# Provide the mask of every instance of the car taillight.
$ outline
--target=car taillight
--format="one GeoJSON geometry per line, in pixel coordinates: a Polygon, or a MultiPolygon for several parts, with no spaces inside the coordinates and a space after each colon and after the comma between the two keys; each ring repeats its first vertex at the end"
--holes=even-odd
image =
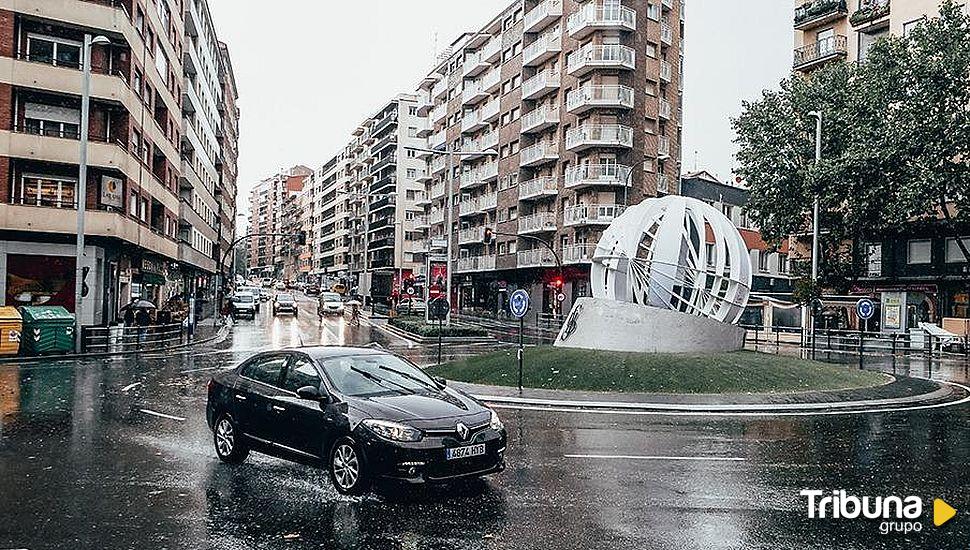
{"type": "Polygon", "coordinates": [[[211,392],[213,389],[215,385],[215,383],[214,379],[210,379],[207,384],[207,392],[211,392]]]}

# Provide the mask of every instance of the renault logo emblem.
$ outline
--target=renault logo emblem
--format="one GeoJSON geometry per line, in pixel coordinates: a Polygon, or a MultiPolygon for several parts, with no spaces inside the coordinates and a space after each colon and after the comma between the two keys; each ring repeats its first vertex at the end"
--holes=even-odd
{"type": "Polygon", "coordinates": [[[462,422],[457,422],[456,429],[458,434],[462,440],[466,440],[468,438],[470,431],[468,427],[462,422]]]}

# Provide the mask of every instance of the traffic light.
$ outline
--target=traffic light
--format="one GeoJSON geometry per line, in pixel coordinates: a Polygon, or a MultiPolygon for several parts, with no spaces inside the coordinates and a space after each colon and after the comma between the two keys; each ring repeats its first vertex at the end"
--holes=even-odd
{"type": "Polygon", "coordinates": [[[301,246],[302,246],[306,245],[307,241],[306,237],[306,233],[302,231],[301,231],[296,234],[297,240],[297,244],[301,246]]]}
{"type": "Polygon", "coordinates": [[[487,226],[484,230],[482,242],[486,245],[490,244],[493,239],[493,229],[488,227],[487,226]]]}
{"type": "Polygon", "coordinates": [[[561,277],[554,277],[550,283],[551,286],[556,289],[561,289],[563,286],[563,281],[561,277]]]}

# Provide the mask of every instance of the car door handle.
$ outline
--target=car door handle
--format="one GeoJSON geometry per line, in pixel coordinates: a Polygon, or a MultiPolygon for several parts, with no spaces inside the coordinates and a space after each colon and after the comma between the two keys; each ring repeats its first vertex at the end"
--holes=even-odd
{"type": "Polygon", "coordinates": [[[235,397],[237,400],[244,401],[247,399],[246,396],[239,394],[235,394],[235,397]]]}
{"type": "Polygon", "coordinates": [[[277,405],[272,405],[272,409],[275,411],[280,412],[285,411],[285,408],[277,405]]]}

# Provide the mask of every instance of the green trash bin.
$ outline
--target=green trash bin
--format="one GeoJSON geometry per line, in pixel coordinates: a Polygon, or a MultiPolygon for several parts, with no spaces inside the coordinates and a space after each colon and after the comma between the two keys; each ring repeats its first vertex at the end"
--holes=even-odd
{"type": "Polygon", "coordinates": [[[27,355],[39,355],[59,353],[69,353],[74,350],[75,340],[75,317],[62,306],[23,306],[19,308],[23,321],[23,328],[21,338],[21,351],[27,355]]]}

